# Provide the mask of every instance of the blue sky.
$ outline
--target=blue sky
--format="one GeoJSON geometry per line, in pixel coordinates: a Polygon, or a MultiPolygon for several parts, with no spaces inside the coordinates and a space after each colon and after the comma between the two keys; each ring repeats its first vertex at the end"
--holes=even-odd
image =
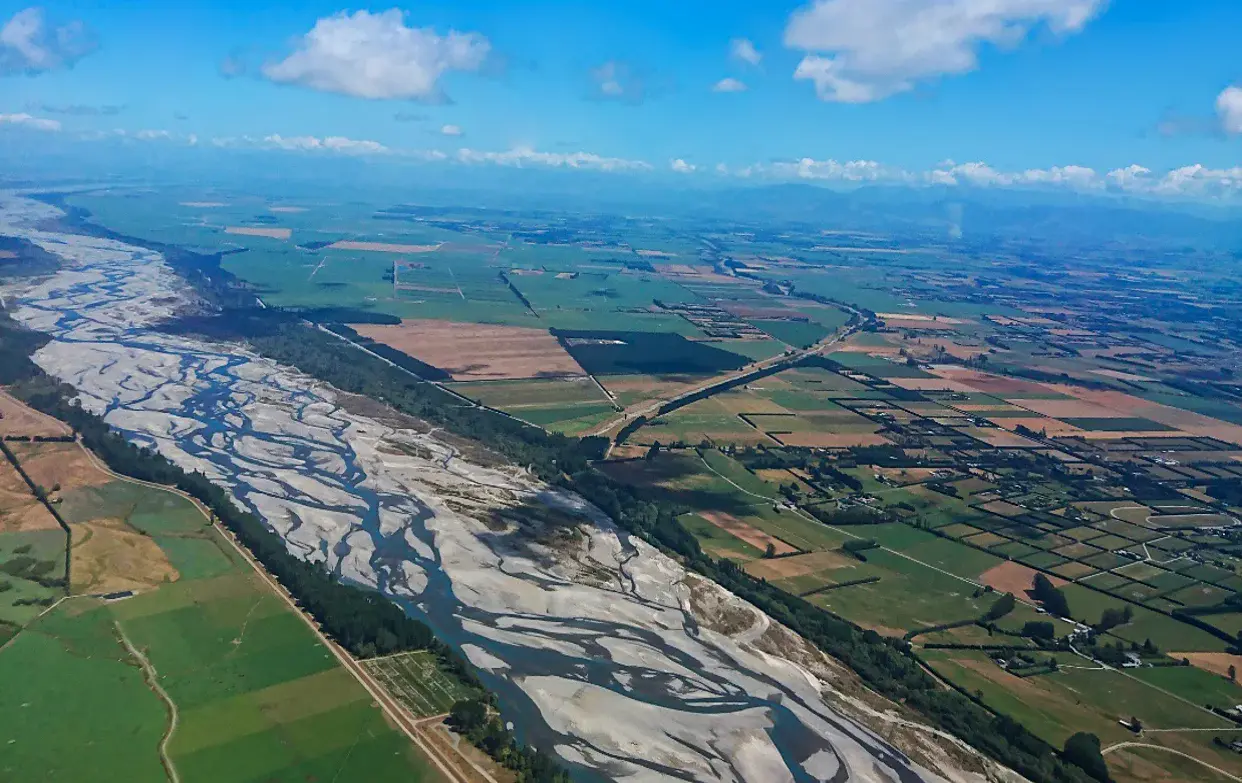
{"type": "Polygon", "coordinates": [[[345,7],[336,3],[254,0],[103,3],[91,2],[0,3],[0,129],[33,134],[60,125],[60,138],[120,131],[155,142],[293,147],[323,154],[328,137],[373,145],[336,144],[329,151],[357,154],[438,154],[466,162],[601,166],[647,163],[654,171],[820,179],[897,179],[1003,185],[1069,181],[1099,187],[1123,182],[1107,172],[1130,170],[1152,189],[1172,170],[1201,165],[1189,178],[1242,184],[1242,93],[1227,89],[1242,82],[1242,4],[1236,0],[746,0],[621,0],[602,2],[467,0],[420,2],[385,15],[390,6],[345,7]],[[360,44],[342,55],[338,44],[352,36],[360,44]],[[305,37],[317,28],[325,34],[317,43],[305,37]]]}

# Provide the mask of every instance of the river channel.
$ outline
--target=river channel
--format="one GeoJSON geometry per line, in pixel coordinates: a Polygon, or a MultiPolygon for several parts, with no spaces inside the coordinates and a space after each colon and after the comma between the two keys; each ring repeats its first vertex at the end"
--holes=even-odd
{"type": "Polygon", "coordinates": [[[216,343],[162,333],[155,326],[193,301],[193,294],[152,249],[81,234],[41,229],[59,210],[18,194],[0,194],[0,233],[26,238],[63,259],[54,276],[0,288],[14,318],[54,338],[34,358],[48,372],[78,388],[81,402],[135,442],[158,450],[185,469],[202,471],[283,536],[290,550],[388,596],[474,662],[522,739],[561,756],[579,780],[795,782],[970,780],[975,776],[906,757],[869,724],[830,705],[824,675],[774,653],[774,641],[792,636],[714,585],[689,577],[678,564],[615,529],[601,514],[574,496],[552,491],[515,467],[472,465],[443,434],[389,417],[360,415],[338,391],[231,343],[216,343]],[[524,541],[522,528],[486,525],[489,514],[535,502],[582,517],[584,534],[569,553],[524,541]],[[749,629],[722,634],[695,612],[704,602],[747,616],[749,629]]]}

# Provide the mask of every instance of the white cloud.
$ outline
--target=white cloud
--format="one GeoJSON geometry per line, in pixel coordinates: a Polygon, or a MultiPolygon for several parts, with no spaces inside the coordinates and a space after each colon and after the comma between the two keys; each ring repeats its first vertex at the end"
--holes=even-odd
{"type": "Polygon", "coordinates": [[[341,13],[319,19],[312,30],[299,40],[295,51],[282,61],[267,64],[262,70],[263,75],[274,82],[301,85],[312,89],[370,99],[434,99],[440,95],[437,81],[448,71],[474,72],[482,67],[491,50],[489,41],[481,34],[452,31],[441,37],[434,29],[406,27],[404,11],[392,9],[381,13],[358,11],[352,14],[341,13]]]}
{"type": "Polygon", "coordinates": [[[166,130],[141,130],[134,134],[135,138],[142,140],[167,140],[171,138],[170,132],[166,130]]]}
{"type": "Polygon", "coordinates": [[[1099,179],[1097,172],[1092,168],[1075,165],[1070,165],[1062,167],[1054,167],[1047,169],[1030,169],[1017,176],[1020,182],[1031,184],[1066,185],[1071,188],[1080,189],[1091,189],[1101,187],[1103,183],[1099,179]]]}
{"type": "Polygon", "coordinates": [[[730,77],[719,80],[712,88],[713,92],[722,93],[733,93],[746,91],[747,87],[745,83],[735,78],[730,77]]]}
{"type": "Polygon", "coordinates": [[[1169,172],[1157,182],[1150,184],[1148,190],[1158,194],[1184,196],[1230,196],[1242,193],[1242,166],[1237,166],[1227,169],[1214,169],[1197,164],[1182,167],[1169,172]]]}
{"type": "Polygon", "coordinates": [[[267,146],[284,150],[305,151],[323,151],[350,154],[385,154],[391,152],[388,148],[378,142],[366,140],[357,140],[336,136],[321,138],[311,136],[283,137],[277,133],[264,138],[263,143],[267,146]]]}
{"type": "Polygon", "coordinates": [[[762,55],[750,40],[743,38],[737,38],[730,41],[730,54],[733,59],[746,64],[754,66],[758,66],[762,60],[762,55]]]}
{"type": "Polygon", "coordinates": [[[460,137],[463,135],[463,131],[458,125],[447,124],[442,127],[440,131],[442,135],[452,137],[460,137]]]}
{"type": "Polygon", "coordinates": [[[650,164],[640,161],[600,156],[596,154],[584,152],[566,153],[553,153],[537,151],[529,147],[517,147],[504,152],[487,152],[463,148],[458,151],[457,158],[462,163],[484,163],[520,167],[531,165],[551,167],[579,169],[592,169],[604,171],[631,171],[652,170],[650,164]]]}
{"type": "Polygon", "coordinates": [[[48,25],[41,8],[32,7],[18,12],[0,28],[0,73],[20,73],[33,74],[70,67],[95,48],[94,41],[84,25],[77,21],[59,25],[48,25]]]}
{"type": "Polygon", "coordinates": [[[941,76],[967,73],[978,67],[978,51],[982,46],[1014,47],[1024,42],[1033,28],[1043,24],[1056,35],[1077,33],[1107,6],[1108,0],[817,0],[792,14],[783,36],[786,46],[806,53],[795,72],[795,78],[811,81],[822,100],[850,103],[872,102],[912,89],[917,83],[941,76]]]}
{"type": "Polygon", "coordinates": [[[0,114],[0,125],[10,125],[28,128],[35,130],[53,132],[60,131],[62,127],[61,123],[56,120],[35,117],[25,113],[0,114]]]}
{"type": "Polygon", "coordinates": [[[819,161],[808,157],[792,162],[778,162],[765,167],[753,167],[756,172],[767,173],[780,177],[810,180],[822,180],[852,182],[877,181],[883,179],[900,179],[900,172],[887,169],[877,162],[866,160],[849,161],[844,163],[831,159],[819,161]]]}
{"type": "Polygon", "coordinates": [[[672,171],[679,173],[693,173],[697,168],[695,165],[687,163],[684,159],[674,159],[670,161],[670,167],[672,171]]]}
{"type": "Polygon", "coordinates": [[[1233,134],[1242,134],[1242,87],[1236,86],[1230,86],[1220,93],[1216,101],[1216,110],[1226,133],[1233,134]]]}
{"type": "Polygon", "coordinates": [[[1143,189],[1148,186],[1151,170],[1138,164],[1132,164],[1126,167],[1110,171],[1104,176],[1110,185],[1122,190],[1143,189]]]}
{"type": "Polygon", "coordinates": [[[644,97],[644,83],[641,77],[625,62],[610,60],[591,70],[590,74],[596,98],[620,100],[635,103],[641,103],[644,97]]]}

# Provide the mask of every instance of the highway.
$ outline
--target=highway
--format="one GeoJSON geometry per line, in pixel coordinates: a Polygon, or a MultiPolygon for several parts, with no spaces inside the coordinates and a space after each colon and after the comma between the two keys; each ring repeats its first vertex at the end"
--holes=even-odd
{"type": "Polygon", "coordinates": [[[861,327],[861,323],[840,330],[810,347],[750,364],[740,370],[716,377],[689,389],[672,398],[643,401],[627,408],[614,417],[602,423],[584,435],[596,436],[605,435],[624,426],[640,416],[650,417],[665,407],[670,411],[729,388],[752,375],[759,375],[774,369],[792,366],[806,358],[820,354],[858,332],[861,327]]]}

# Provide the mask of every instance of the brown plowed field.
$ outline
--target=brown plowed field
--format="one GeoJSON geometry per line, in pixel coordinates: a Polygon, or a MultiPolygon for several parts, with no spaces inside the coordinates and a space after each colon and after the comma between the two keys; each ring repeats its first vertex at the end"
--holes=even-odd
{"type": "Polygon", "coordinates": [[[399,325],[356,324],[352,326],[358,333],[446,371],[457,381],[518,379],[542,377],[584,376],[584,371],[547,330],[519,327],[497,326],[430,320],[405,320],[399,325]]]}
{"type": "MultiPolygon", "coordinates": [[[[1001,593],[1011,593],[1020,598],[1025,598],[1026,594],[1033,586],[1035,577],[1038,572],[1030,567],[1011,561],[1006,561],[984,572],[979,578],[982,583],[1001,593]]],[[[1049,580],[1056,586],[1064,585],[1067,581],[1050,575],[1049,580]]]]}

